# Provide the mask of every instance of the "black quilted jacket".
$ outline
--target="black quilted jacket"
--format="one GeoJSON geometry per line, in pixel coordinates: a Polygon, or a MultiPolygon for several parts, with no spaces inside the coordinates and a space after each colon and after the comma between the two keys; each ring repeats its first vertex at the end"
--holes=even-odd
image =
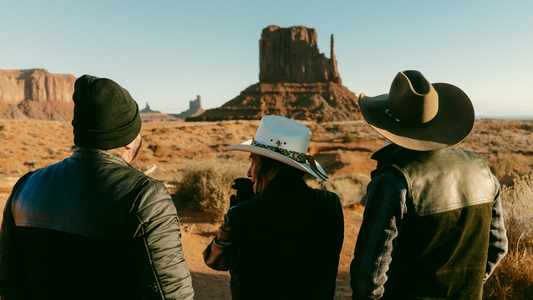
{"type": "Polygon", "coordinates": [[[180,227],[176,209],[168,192],[163,184],[145,175],[118,157],[95,151],[77,151],[70,157],[58,163],[25,175],[16,185],[5,207],[0,238],[0,295],[5,299],[192,299],[194,294],[189,271],[182,251],[180,227]]]}

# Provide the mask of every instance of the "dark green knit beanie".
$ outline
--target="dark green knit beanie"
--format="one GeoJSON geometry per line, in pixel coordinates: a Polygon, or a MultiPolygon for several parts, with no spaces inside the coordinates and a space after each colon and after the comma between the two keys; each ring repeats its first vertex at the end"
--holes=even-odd
{"type": "Polygon", "coordinates": [[[129,92],[112,80],[105,78],[100,78],[88,75],[83,75],[75,81],[73,98],[74,104],[74,117],[72,123],[74,130],[74,142],[76,146],[86,147],[107,150],[121,147],[127,145],[135,139],[141,130],[141,120],[137,103],[131,96],[129,92]]]}

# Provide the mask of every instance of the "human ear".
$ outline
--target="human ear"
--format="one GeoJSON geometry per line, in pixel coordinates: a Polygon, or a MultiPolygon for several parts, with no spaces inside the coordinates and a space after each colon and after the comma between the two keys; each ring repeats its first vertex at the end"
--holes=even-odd
{"type": "Polygon", "coordinates": [[[132,141],[132,142],[125,146],[123,147],[127,150],[129,150],[133,149],[134,145],[134,141],[132,141]]]}

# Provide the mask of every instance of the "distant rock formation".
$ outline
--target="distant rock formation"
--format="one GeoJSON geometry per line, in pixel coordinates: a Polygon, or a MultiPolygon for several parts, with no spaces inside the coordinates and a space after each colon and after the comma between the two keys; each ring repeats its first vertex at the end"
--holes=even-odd
{"type": "Polygon", "coordinates": [[[269,26],[263,30],[260,42],[260,67],[259,82],[242,91],[240,95],[218,108],[208,110],[199,116],[186,118],[186,121],[208,121],[250,119],[259,119],[266,115],[274,114],[300,120],[315,120],[320,116],[325,115],[331,121],[357,120],[362,118],[356,95],[343,86],[338,70],[335,52],[333,34],[331,38],[331,58],[326,58],[320,51],[317,45],[317,30],[301,26],[283,28],[276,26],[269,26]]]}
{"type": "Polygon", "coordinates": [[[154,112],[156,113],[141,113],[141,119],[143,123],[150,122],[172,122],[179,121],[181,120],[177,119],[170,115],[158,112],[154,112]]]}
{"type": "Polygon", "coordinates": [[[189,101],[189,109],[179,114],[165,114],[158,111],[152,111],[148,103],[146,103],[146,107],[140,111],[141,115],[142,122],[167,121],[184,121],[188,117],[194,117],[200,115],[206,111],[201,107],[201,97],[202,96],[198,95],[196,100],[189,101]]]}
{"type": "Polygon", "coordinates": [[[204,113],[206,111],[202,108],[201,103],[201,96],[199,95],[198,94],[196,100],[190,100],[189,103],[189,109],[179,114],[169,114],[172,116],[179,119],[183,119],[183,120],[189,117],[195,117],[204,113]]]}
{"type": "Polygon", "coordinates": [[[160,113],[160,111],[155,111],[151,110],[151,109],[148,102],[146,102],[146,107],[144,109],[140,110],[140,112],[141,114],[146,113],[160,113]]]}
{"type": "Polygon", "coordinates": [[[7,119],[23,119],[27,118],[45,120],[56,120],[67,121],[72,120],[74,104],[72,98],[76,77],[69,74],[53,74],[44,69],[30,69],[26,70],[0,70],[0,118],[7,119]]]}
{"type": "Polygon", "coordinates": [[[282,28],[278,26],[269,26],[263,30],[260,42],[260,82],[265,83],[277,83],[281,82],[302,83],[315,83],[320,82],[325,83],[329,82],[342,83],[338,71],[336,57],[334,51],[334,46],[333,35],[331,35],[331,59],[326,58],[317,45],[317,30],[303,26],[298,26],[287,28],[282,28]]]}
{"type": "Polygon", "coordinates": [[[177,121],[179,120],[170,115],[164,114],[159,111],[150,109],[150,103],[149,105],[147,101],[146,103],[146,107],[139,111],[141,115],[141,119],[143,123],[150,122],[170,122],[177,121]]]}
{"type": "Polygon", "coordinates": [[[151,109],[149,104],[147,101],[145,109],[140,110],[140,114],[142,122],[160,122],[177,121],[177,119],[167,114],[164,114],[159,111],[155,111],[151,109]]]}

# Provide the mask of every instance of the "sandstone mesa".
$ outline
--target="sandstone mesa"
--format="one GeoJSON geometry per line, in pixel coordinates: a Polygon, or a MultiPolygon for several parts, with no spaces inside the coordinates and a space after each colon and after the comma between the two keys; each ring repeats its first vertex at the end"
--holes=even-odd
{"type": "Polygon", "coordinates": [[[273,25],[264,29],[259,42],[260,54],[260,67],[259,82],[247,88],[236,97],[218,108],[208,110],[199,116],[185,119],[189,121],[249,120],[261,118],[266,115],[279,115],[298,120],[308,120],[313,121],[324,114],[330,121],[345,121],[362,119],[356,95],[343,86],[338,70],[334,46],[333,34],[331,38],[331,48],[330,59],[326,58],[317,46],[317,33],[315,29],[302,26],[297,26],[286,28],[273,25]]]}
{"type": "MultiPolygon", "coordinates": [[[[303,26],[295,26],[287,28],[272,25],[264,29],[259,42],[260,62],[259,82],[245,89],[238,96],[219,107],[205,111],[201,105],[201,98],[189,101],[189,109],[179,114],[165,114],[151,110],[148,105],[141,111],[143,122],[160,121],[183,121],[257,120],[266,115],[279,115],[298,120],[316,121],[318,117],[324,116],[331,121],[346,121],[362,119],[356,95],[343,86],[338,70],[337,61],[334,49],[333,35],[331,35],[331,45],[330,58],[325,57],[317,46],[317,30],[303,26]]],[[[69,74],[53,74],[44,69],[31,69],[27,70],[0,70],[0,119],[26,119],[68,121],[73,119],[73,106],[72,95],[76,78],[69,74]]]]}
{"type": "Polygon", "coordinates": [[[65,74],[54,74],[49,72],[45,69],[31,69],[27,70],[0,70],[0,118],[7,119],[30,119],[68,121],[72,120],[73,114],[73,105],[72,96],[74,89],[74,83],[76,79],[73,75],[65,74]]]}

